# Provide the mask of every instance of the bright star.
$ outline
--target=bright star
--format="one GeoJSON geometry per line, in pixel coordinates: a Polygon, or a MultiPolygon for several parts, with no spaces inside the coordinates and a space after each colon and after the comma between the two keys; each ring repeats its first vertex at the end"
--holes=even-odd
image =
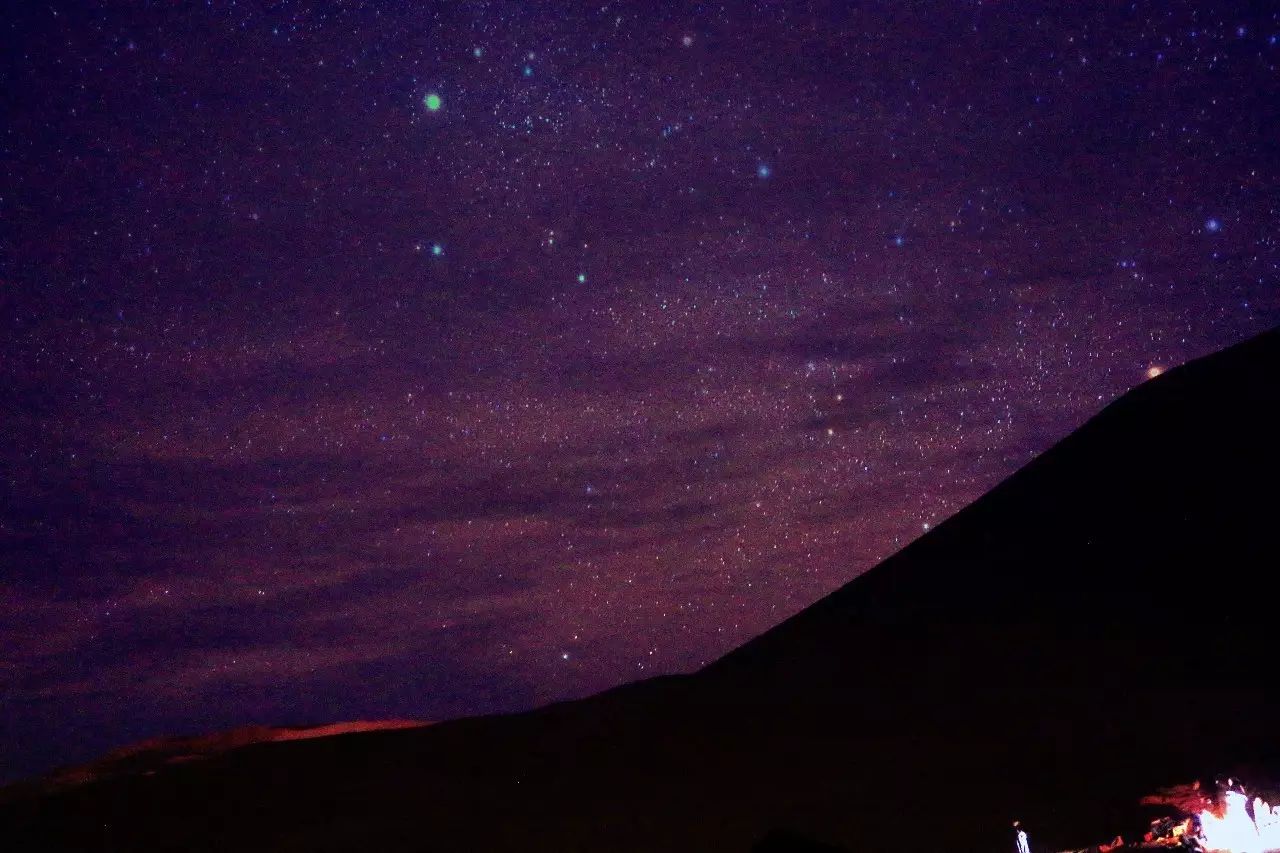
{"type": "Polygon", "coordinates": [[[586,277],[585,273],[579,273],[577,276],[577,280],[579,284],[584,284],[586,281],[586,277]]]}
{"type": "Polygon", "coordinates": [[[762,163],[757,166],[756,172],[759,178],[766,179],[770,177],[771,173],[771,169],[767,164],[762,163]]]}
{"type": "Polygon", "coordinates": [[[436,243],[431,246],[431,251],[432,255],[437,256],[441,256],[444,250],[442,244],[436,243]]]}
{"type": "Polygon", "coordinates": [[[533,74],[533,68],[529,65],[525,65],[522,70],[523,76],[527,77],[531,77],[533,74]]]}
{"type": "Polygon", "coordinates": [[[424,104],[428,110],[434,112],[439,110],[442,105],[442,100],[440,95],[436,93],[428,93],[424,98],[424,104]]]}
{"type": "Polygon", "coordinates": [[[1220,231],[1222,227],[1222,224],[1220,220],[1216,218],[1211,218],[1206,221],[1205,226],[1206,230],[1212,233],[1216,233],[1220,231]]]}
{"type": "Polygon", "coordinates": [[[1164,368],[1158,365],[1152,365],[1146,370],[1145,374],[1148,379],[1153,379],[1159,376],[1164,372],[1164,368]]]}

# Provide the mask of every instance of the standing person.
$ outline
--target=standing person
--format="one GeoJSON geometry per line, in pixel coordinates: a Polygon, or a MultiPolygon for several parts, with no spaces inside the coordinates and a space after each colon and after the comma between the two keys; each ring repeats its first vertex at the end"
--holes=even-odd
{"type": "Polygon", "coordinates": [[[1027,834],[1021,826],[1019,821],[1015,820],[1012,825],[1015,831],[1016,849],[1016,853],[1030,853],[1029,843],[1027,834]]]}

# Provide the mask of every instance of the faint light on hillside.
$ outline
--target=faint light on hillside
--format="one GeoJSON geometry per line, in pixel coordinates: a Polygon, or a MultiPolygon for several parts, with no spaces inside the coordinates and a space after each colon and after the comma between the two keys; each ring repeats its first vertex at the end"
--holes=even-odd
{"type": "Polygon", "coordinates": [[[1147,379],[1154,379],[1159,376],[1164,372],[1165,368],[1158,365],[1152,365],[1145,372],[1147,379]]]}

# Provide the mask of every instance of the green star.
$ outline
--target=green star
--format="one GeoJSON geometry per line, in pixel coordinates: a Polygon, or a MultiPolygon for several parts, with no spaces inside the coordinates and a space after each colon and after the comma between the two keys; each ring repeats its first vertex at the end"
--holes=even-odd
{"type": "Polygon", "coordinates": [[[439,94],[433,93],[429,93],[423,98],[425,106],[428,110],[434,112],[439,110],[442,105],[442,100],[439,94]]]}

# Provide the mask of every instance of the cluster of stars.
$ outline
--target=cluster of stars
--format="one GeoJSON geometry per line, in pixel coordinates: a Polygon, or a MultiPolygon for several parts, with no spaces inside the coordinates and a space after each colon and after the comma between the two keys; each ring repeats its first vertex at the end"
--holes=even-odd
{"type": "Polygon", "coordinates": [[[516,4],[279,4],[15,9],[4,175],[0,377],[11,398],[0,431],[0,470],[8,496],[0,528],[21,549],[21,571],[0,582],[1,637],[18,685],[1,765],[33,771],[138,737],[272,720],[449,716],[524,708],[651,674],[695,668],[802,608],[940,523],[1117,395],[1174,365],[1280,322],[1274,140],[1279,20],[1266,10],[1247,18],[1216,4],[1061,4],[1052,10],[939,2],[843,9],[516,4]],[[68,702],[87,709],[72,737],[62,730],[68,702]]]}

